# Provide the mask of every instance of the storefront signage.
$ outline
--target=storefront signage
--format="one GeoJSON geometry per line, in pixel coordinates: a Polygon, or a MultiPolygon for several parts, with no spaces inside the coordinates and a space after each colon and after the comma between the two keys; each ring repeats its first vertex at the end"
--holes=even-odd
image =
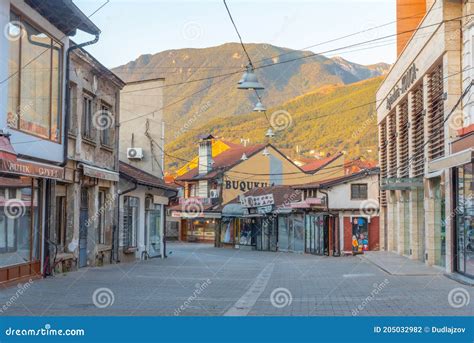
{"type": "Polygon", "coordinates": [[[272,212],[273,206],[271,205],[269,205],[267,206],[258,207],[257,209],[257,213],[262,214],[264,214],[272,212]]]}
{"type": "Polygon", "coordinates": [[[260,182],[242,181],[226,181],[225,184],[225,189],[229,189],[240,190],[244,192],[249,190],[253,188],[262,187],[268,187],[268,183],[264,182],[260,182]]]}
{"type": "Polygon", "coordinates": [[[391,92],[387,97],[386,106],[387,110],[391,110],[392,106],[400,97],[402,95],[407,92],[411,85],[416,81],[416,77],[418,69],[417,69],[415,64],[413,63],[403,75],[401,79],[399,84],[395,85],[394,88],[391,92]]]}
{"type": "Polygon", "coordinates": [[[105,169],[83,165],[83,169],[84,175],[96,178],[110,181],[114,181],[118,182],[119,180],[119,174],[115,172],[106,170],[105,169]]]}
{"type": "Polygon", "coordinates": [[[64,168],[28,161],[17,159],[19,160],[14,161],[6,160],[1,161],[0,166],[0,172],[4,172],[9,173],[20,175],[30,176],[42,178],[59,179],[64,179],[64,168]]]}
{"type": "Polygon", "coordinates": [[[267,195],[253,196],[241,196],[240,199],[241,205],[245,207],[260,207],[264,206],[273,205],[274,203],[274,199],[273,194],[265,194],[267,195]]]}

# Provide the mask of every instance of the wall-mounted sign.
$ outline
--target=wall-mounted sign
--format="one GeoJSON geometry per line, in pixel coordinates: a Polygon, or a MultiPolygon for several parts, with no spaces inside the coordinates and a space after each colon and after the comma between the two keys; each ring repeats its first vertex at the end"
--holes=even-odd
{"type": "Polygon", "coordinates": [[[257,187],[268,187],[268,183],[264,182],[260,182],[242,181],[225,181],[225,189],[229,189],[240,190],[244,192],[257,187]]]}
{"type": "Polygon", "coordinates": [[[266,195],[254,196],[240,196],[240,201],[242,206],[245,207],[260,207],[264,206],[273,205],[274,203],[274,199],[273,194],[264,194],[266,195]]]}
{"type": "Polygon", "coordinates": [[[262,214],[266,214],[271,212],[273,208],[273,206],[272,205],[268,205],[266,206],[258,207],[257,209],[257,213],[262,214]]]}
{"type": "Polygon", "coordinates": [[[417,69],[415,64],[413,63],[403,75],[399,83],[395,85],[392,91],[388,94],[386,102],[386,109],[391,111],[392,106],[400,97],[402,95],[407,92],[410,87],[416,80],[417,73],[418,69],[417,69]]]}
{"type": "Polygon", "coordinates": [[[64,168],[59,167],[35,162],[18,159],[17,161],[5,160],[1,161],[0,166],[0,172],[4,172],[16,174],[21,175],[37,177],[41,178],[58,179],[60,180],[64,179],[64,168]]]}

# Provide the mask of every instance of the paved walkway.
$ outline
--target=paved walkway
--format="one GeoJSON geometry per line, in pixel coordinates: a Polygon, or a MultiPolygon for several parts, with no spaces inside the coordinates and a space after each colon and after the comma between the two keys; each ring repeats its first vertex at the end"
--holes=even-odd
{"type": "Polygon", "coordinates": [[[413,260],[395,253],[383,251],[375,251],[373,252],[366,252],[362,257],[373,263],[391,275],[414,275],[412,276],[421,275],[433,275],[444,274],[443,270],[433,267],[427,265],[421,261],[413,260]]]}
{"type": "Polygon", "coordinates": [[[323,316],[380,315],[398,316],[423,315],[474,315],[473,303],[474,293],[473,288],[460,284],[440,274],[420,275],[391,275],[364,257],[357,256],[339,257],[327,257],[286,253],[243,251],[232,249],[221,249],[201,244],[168,244],[170,253],[167,259],[155,259],[134,263],[110,265],[94,268],[88,268],[42,280],[37,280],[27,287],[21,284],[23,294],[18,294],[18,286],[0,290],[0,315],[33,315],[37,316],[56,315],[195,315],[199,316],[246,315],[254,316],[267,315],[323,316]]]}

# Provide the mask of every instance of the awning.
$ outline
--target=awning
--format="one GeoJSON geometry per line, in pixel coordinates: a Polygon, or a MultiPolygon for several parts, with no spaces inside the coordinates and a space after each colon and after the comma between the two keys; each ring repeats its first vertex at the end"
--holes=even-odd
{"type": "Polygon", "coordinates": [[[384,190],[410,190],[423,187],[423,180],[420,178],[386,178],[381,180],[381,189],[384,190]]]}
{"type": "Polygon", "coordinates": [[[214,212],[194,213],[188,213],[185,211],[172,210],[174,211],[171,211],[171,216],[175,218],[192,219],[220,219],[221,217],[221,213],[214,212]]]}
{"type": "Polygon", "coordinates": [[[108,170],[101,168],[90,166],[86,164],[80,162],[79,166],[82,166],[84,175],[100,179],[117,182],[119,181],[119,173],[108,170]]]}
{"type": "Polygon", "coordinates": [[[245,215],[248,212],[241,204],[237,203],[232,203],[224,206],[222,210],[222,216],[225,217],[241,217],[245,215]]]}
{"type": "Polygon", "coordinates": [[[432,173],[438,171],[455,167],[463,165],[472,162],[474,149],[470,148],[450,155],[442,158],[437,159],[428,163],[428,173],[432,173]]]}

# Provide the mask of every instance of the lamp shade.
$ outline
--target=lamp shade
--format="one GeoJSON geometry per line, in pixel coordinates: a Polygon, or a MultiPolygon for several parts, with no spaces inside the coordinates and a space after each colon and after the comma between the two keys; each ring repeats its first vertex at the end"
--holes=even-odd
{"type": "Polygon", "coordinates": [[[260,90],[265,88],[258,82],[258,81],[252,66],[247,66],[247,70],[243,75],[239,83],[238,89],[255,89],[260,90]]]}
{"type": "Polygon", "coordinates": [[[264,105],[259,101],[255,106],[253,110],[253,111],[258,112],[262,112],[266,111],[266,109],[264,105]]]}
{"type": "Polygon", "coordinates": [[[243,153],[241,159],[243,161],[247,160],[248,158],[245,153],[243,153]]]}
{"type": "Polygon", "coordinates": [[[265,147],[263,152],[262,153],[263,156],[268,156],[271,154],[267,151],[269,150],[265,147]]]}
{"type": "Polygon", "coordinates": [[[275,136],[275,134],[272,129],[273,128],[269,128],[266,133],[265,136],[271,138],[275,136]]]}

